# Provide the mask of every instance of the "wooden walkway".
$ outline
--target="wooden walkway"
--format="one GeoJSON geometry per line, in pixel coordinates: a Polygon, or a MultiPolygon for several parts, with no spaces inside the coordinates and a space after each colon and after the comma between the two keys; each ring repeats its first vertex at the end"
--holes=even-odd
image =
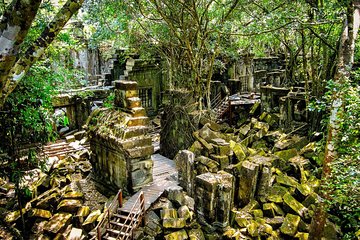
{"type": "Polygon", "coordinates": [[[141,191],[145,192],[144,193],[145,199],[145,210],[148,210],[151,205],[159,198],[168,187],[174,186],[178,186],[177,176],[177,172],[174,161],[163,156],[159,154],[152,155],[152,159],[154,163],[153,170],[153,181],[150,185],[145,186],[137,193],[125,202],[123,206],[120,210],[124,212],[130,213],[131,209],[133,206],[141,191]]]}

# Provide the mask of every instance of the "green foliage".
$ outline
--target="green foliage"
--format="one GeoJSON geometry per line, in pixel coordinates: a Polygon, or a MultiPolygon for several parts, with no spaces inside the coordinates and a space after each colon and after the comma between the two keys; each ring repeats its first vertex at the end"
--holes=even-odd
{"type": "Polygon", "coordinates": [[[114,108],[115,93],[113,92],[111,92],[104,102],[104,107],[109,108],[114,108]]]}
{"type": "MultiPolygon", "coordinates": [[[[35,65],[30,70],[24,81],[20,82],[17,89],[11,94],[7,100],[3,110],[0,115],[0,122],[1,126],[0,137],[2,140],[0,143],[0,153],[6,153],[10,159],[1,159],[9,162],[10,171],[15,179],[12,180],[18,181],[22,171],[25,169],[31,169],[38,164],[35,154],[30,149],[27,153],[20,150],[22,145],[47,142],[51,140],[55,137],[52,124],[51,115],[52,108],[51,99],[54,89],[52,82],[52,72],[46,67],[35,65]],[[19,161],[20,157],[28,155],[28,160],[24,162],[19,161]]],[[[9,169],[1,169],[6,173],[9,169]]]]}
{"type": "Polygon", "coordinates": [[[330,200],[330,206],[332,213],[338,217],[337,222],[342,228],[344,234],[344,239],[355,239],[354,233],[359,229],[360,219],[360,170],[359,166],[360,160],[360,87],[360,71],[358,70],[354,75],[352,80],[347,79],[341,84],[335,84],[331,81],[331,93],[335,89],[343,95],[343,107],[338,114],[338,120],[339,128],[334,143],[337,155],[331,164],[331,174],[326,184],[325,190],[330,200]]]}

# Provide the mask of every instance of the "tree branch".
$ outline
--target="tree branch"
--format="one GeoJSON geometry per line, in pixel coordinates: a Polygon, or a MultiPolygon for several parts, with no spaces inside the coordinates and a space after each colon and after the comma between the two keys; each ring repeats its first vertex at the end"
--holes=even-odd
{"type": "Polygon", "coordinates": [[[20,46],[24,40],[29,30],[37,12],[41,2],[41,0],[28,1],[14,0],[7,8],[1,18],[0,23],[0,88],[2,88],[5,81],[11,69],[14,65],[16,61],[19,52],[20,46]]]}
{"type": "Polygon", "coordinates": [[[43,31],[38,39],[34,42],[32,46],[28,48],[23,57],[20,58],[11,69],[4,86],[2,86],[0,94],[0,107],[1,109],[5,101],[8,96],[15,88],[20,80],[24,77],[26,73],[35,62],[41,57],[45,50],[51,43],[57,35],[63,28],[68,21],[78,10],[81,7],[84,0],[68,0],[59,11],[54,18],[43,31]]]}

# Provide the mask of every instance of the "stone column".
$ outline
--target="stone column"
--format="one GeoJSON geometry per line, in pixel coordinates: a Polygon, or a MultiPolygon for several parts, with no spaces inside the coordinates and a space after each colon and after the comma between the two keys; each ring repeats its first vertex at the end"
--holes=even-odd
{"type": "Polygon", "coordinates": [[[151,137],[144,135],[147,133],[149,120],[143,107],[141,107],[141,100],[138,95],[137,81],[126,81],[122,80],[120,81],[115,81],[115,105],[131,115],[127,120],[125,130],[124,128],[121,144],[126,153],[127,161],[127,165],[129,180],[131,186],[131,190],[136,191],[145,185],[152,181],[152,172],[153,162],[151,159],[154,149],[152,145],[151,137]]]}
{"type": "Polygon", "coordinates": [[[230,216],[230,212],[232,207],[233,201],[234,177],[230,174],[223,171],[219,171],[218,173],[205,173],[197,176],[195,180],[196,184],[195,194],[195,207],[197,214],[201,216],[210,224],[219,229],[222,229],[229,226],[230,216]]]}
{"type": "Polygon", "coordinates": [[[187,192],[189,196],[193,197],[194,195],[194,180],[196,175],[195,164],[194,166],[195,160],[195,155],[193,152],[186,150],[180,150],[174,159],[176,166],[178,170],[179,180],[179,185],[187,192]]]}

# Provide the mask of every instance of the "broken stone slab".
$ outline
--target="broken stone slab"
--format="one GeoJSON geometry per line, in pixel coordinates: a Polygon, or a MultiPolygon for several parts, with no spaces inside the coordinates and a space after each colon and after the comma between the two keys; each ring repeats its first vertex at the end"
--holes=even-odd
{"type": "Polygon", "coordinates": [[[197,158],[196,157],[195,161],[202,164],[207,167],[208,171],[210,172],[217,173],[215,172],[219,171],[220,164],[216,161],[211,159],[204,156],[201,156],[197,158]]]}
{"type": "Polygon", "coordinates": [[[233,141],[230,141],[230,146],[231,150],[235,153],[235,155],[237,158],[238,162],[240,162],[246,159],[248,152],[247,148],[240,143],[237,143],[233,141]]]}
{"type": "Polygon", "coordinates": [[[259,165],[246,160],[240,163],[239,164],[238,170],[237,172],[237,176],[236,176],[239,180],[238,197],[237,195],[238,202],[240,206],[244,206],[250,202],[250,200],[254,199],[257,184],[259,168],[259,165]]]}
{"type": "Polygon", "coordinates": [[[221,170],[223,170],[229,166],[230,164],[229,156],[225,155],[221,155],[221,156],[219,155],[211,154],[210,157],[212,159],[218,163],[219,163],[220,169],[221,170]]]}
{"type": "Polygon", "coordinates": [[[72,228],[68,238],[70,240],[81,240],[82,238],[82,229],[76,228],[72,228]]]}
{"type": "Polygon", "coordinates": [[[188,150],[194,153],[196,157],[197,156],[200,156],[203,149],[203,148],[202,144],[198,141],[195,141],[188,150]]]}
{"type": "Polygon", "coordinates": [[[311,205],[316,203],[320,201],[320,199],[319,195],[314,192],[311,192],[305,199],[302,203],[305,207],[309,207],[311,205]]]}
{"type": "Polygon", "coordinates": [[[255,209],[259,209],[260,207],[260,205],[256,200],[252,199],[246,206],[241,209],[242,212],[249,212],[255,209]]]}
{"type": "Polygon", "coordinates": [[[220,155],[230,155],[231,151],[230,146],[230,144],[223,139],[221,138],[215,138],[217,139],[212,139],[210,142],[213,144],[215,152],[215,154],[220,155]]]}
{"type": "Polygon", "coordinates": [[[193,228],[195,229],[190,229],[188,232],[189,240],[205,240],[205,237],[203,231],[202,232],[201,228],[193,228]]]}
{"type": "Polygon", "coordinates": [[[301,136],[297,135],[293,135],[289,138],[281,139],[275,143],[274,148],[277,149],[282,150],[294,148],[298,150],[302,149],[305,145],[306,146],[309,142],[306,137],[301,136]]]}
{"type": "Polygon", "coordinates": [[[99,210],[94,210],[89,214],[82,225],[82,226],[85,231],[89,232],[96,226],[96,222],[100,215],[101,215],[101,211],[99,210]]]}
{"type": "Polygon", "coordinates": [[[46,219],[50,219],[52,216],[51,212],[47,210],[41,209],[33,208],[28,212],[28,216],[31,218],[32,217],[46,219]]]}
{"type": "Polygon", "coordinates": [[[190,210],[187,206],[181,206],[178,210],[178,216],[181,218],[185,219],[185,221],[189,220],[191,221],[193,213],[190,210]]]}
{"type": "Polygon", "coordinates": [[[259,178],[256,195],[258,199],[262,202],[266,202],[266,197],[267,197],[269,192],[272,185],[272,172],[271,168],[267,166],[263,166],[259,175],[259,178]]]}
{"type": "Polygon", "coordinates": [[[289,160],[289,159],[294,157],[298,155],[298,153],[296,149],[294,148],[290,149],[289,149],[275,152],[274,155],[278,156],[280,158],[285,160],[289,160]]]}
{"type": "Polygon", "coordinates": [[[186,219],[182,218],[164,218],[163,221],[163,227],[169,229],[167,228],[174,229],[181,229],[185,227],[186,225],[186,219]]]}
{"type": "Polygon", "coordinates": [[[259,235],[259,229],[260,225],[257,221],[251,220],[250,219],[250,224],[246,227],[248,232],[251,237],[258,237],[259,235]]]}
{"type": "Polygon", "coordinates": [[[287,214],[285,218],[283,223],[280,228],[281,233],[288,235],[292,237],[295,236],[296,233],[298,228],[299,223],[301,218],[299,216],[291,214],[287,214]]]}
{"type": "Polygon", "coordinates": [[[210,129],[209,124],[205,124],[199,131],[199,136],[207,142],[209,143],[213,139],[219,138],[223,138],[221,133],[217,132],[214,131],[210,129]]]}
{"type": "Polygon", "coordinates": [[[276,181],[278,184],[286,186],[295,188],[299,185],[298,181],[294,178],[290,176],[288,176],[284,174],[280,171],[277,171],[278,175],[276,177],[276,181]]]}
{"type": "Polygon", "coordinates": [[[80,225],[83,224],[83,223],[85,219],[90,213],[90,207],[88,206],[83,206],[79,208],[77,212],[76,217],[78,221],[78,222],[80,225]]]}
{"type": "Polygon", "coordinates": [[[58,211],[63,212],[75,213],[82,205],[82,201],[75,199],[63,199],[59,204],[57,208],[58,211]]]}
{"type": "Polygon", "coordinates": [[[193,196],[194,192],[195,167],[195,155],[193,152],[186,150],[180,150],[174,159],[178,173],[179,185],[191,196],[193,196]]]}
{"type": "Polygon", "coordinates": [[[76,140],[74,135],[70,135],[65,137],[67,143],[75,142],[76,140]]]}
{"type": "Polygon", "coordinates": [[[251,123],[247,124],[246,124],[241,127],[240,126],[239,133],[242,134],[242,136],[246,136],[250,130],[251,128],[251,123]]]}
{"type": "Polygon", "coordinates": [[[178,217],[176,209],[164,209],[160,211],[161,217],[161,219],[175,218],[179,218],[178,217]]]}
{"type": "Polygon", "coordinates": [[[166,190],[167,192],[167,197],[172,203],[178,207],[184,205],[186,199],[185,198],[185,193],[183,192],[183,188],[180,186],[171,186],[166,190]]]}
{"type": "Polygon", "coordinates": [[[188,235],[186,231],[187,230],[182,229],[182,230],[171,233],[164,236],[165,240],[183,240],[188,239],[188,235]]]}
{"type": "Polygon", "coordinates": [[[250,132],[247,137],[240,142],[243,146],[247,147],[251,145],[252,141],[253,143],[255,139],[254,134],[250,134],[250,132]]]}
{"type": "Polygon", "coordinates": [[[282,225],[284,221],[284,217],[280,216],[276,216],[273,218],[264,218],[265,222],[273,227],[273,229],[277,229],[278,228],[282,225]]]}
{"type": "Polygon", "coordinates": [[[251,212],[255,219],[256,218],[262,218],[264,215],[262,210],[260,209],[254,209],[256,210],[252,210],[251,212]]]}
{"type": "Polygon", "coordinates": [[[239,227],[243,228],[250,224],[250,220],[254,219],[253,218],[249,213],[249,212],[240,211],[236,211],[235,214],[235,220],[239,227]]]}
{"type": "Polygon", "coordinates": [[[306,208],[299,202],[288,192],[283,196],[284,204],[285,207],[292,210],[295,214],[297,214],[302,217],[304,217],[307,212],[307,208],[306,208]]]}
{"type": "Polygon", "coordinates": [[[70,191],[72,192],[68,192],[63,195],[62,194],[62,199],[77,199],[82,200],[84,198],[84,194],[82,192],[74,191],[70,191]]]}
{"type": "Polygon", "coordinates": [[[213,153],[214,149],[213,150],[213,145],[209,143],[204,139],[199,136],[199,132],[197,131],[193,133],[193,135],[197,141],[201,143],[201,144],[208,153],[213,153]]]}
{"type": "Polygon", "coordinates": [[[234,177],[230,174],[223,171],[219,171],[218,173],[207,173],[196,176],[196,190],[195,203],[196,211],[198,215],[204,217],[212,226],[216,227],[221,228],[225,227],[229,225],[230,211],[232,207],[233,199],[234,177]]]}
{"type": "Polygon", "coordinates": [[[59,233],[60,231],[65,230],[65,229],[70,223],[72,215],[69,213],[56,213],[44,226],[44,231],[52,235],[55,235],[59,233]]]}
{"type": "Polygon", "coordinates": [[[295,238],[299,239],[300,240],[308,240],[309,237],[309,233],[301,232],[297,232],[295,236],[295,238]]]}

